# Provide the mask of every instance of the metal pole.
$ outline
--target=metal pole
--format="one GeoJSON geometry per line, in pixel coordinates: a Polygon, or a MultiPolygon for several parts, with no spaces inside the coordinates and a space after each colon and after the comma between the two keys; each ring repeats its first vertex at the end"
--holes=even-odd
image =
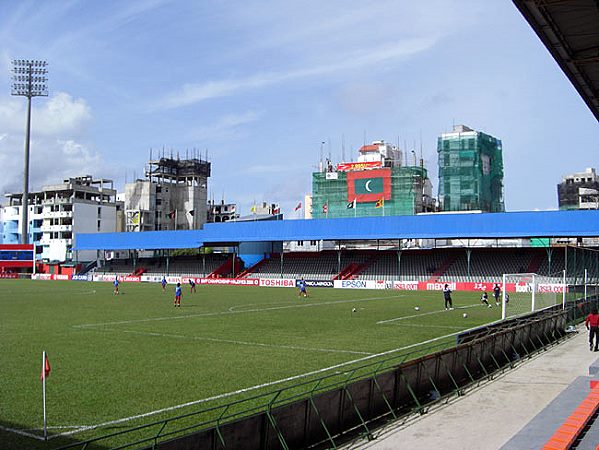
{"type": "Polygon", "coordinates": [[[507,307],[506,302],[506,276],[504,273],[502,282],[503,286],[502,293],[502,320],[506,320],[506,311],[507,307]]]}
{"type": "Polygon", "coordinates": [[[566,305],[566,293],[567,289],[566,280],[566,271],[564,268],[563,273],[563,297],[562,301],[563,309],[565,309],[566,305]]]}
{"type": "MultiPolygon", "coordinates": [[[[29,170],[30,148],[30,135],[31,113],[31,96],[28,96],[27,118],[26,125],[25,153],[24,164],[24,180],[22,201],[21,222],[21,244],[28,244],[28,206],[29,184],[29,170]]],[[[31,76],[30,79],[29,83],[31,83],[31,76]]]]}
{"type": "Polygon", "coordinates": [[[588,269],[585,268],[584,275],[584,298],[586,301],[587,297],[587,292],[588,274],[588,269]]]}
{"type": "Polygon", "coordinates": [[[535,311],[536,303],[536,278],[534,274],[532,276],[532,303],[531,312],[533,312],[535,311]]]}
{"type": "Polygon", "coordinates": [[[281,247],[280,260],[280,278],[283,278],[283,265],[284,263],[283,258],[284,258],[283,254],[283,250],[281,247]]]}
{"type": "Polygon", "coordinates": [[[46,403],[46,364],[45,366],[46,360],[46,353],[47,352],[43,351],[42,358],[42,372],[43,394],[43,428],[44,440],[47,440],[47,426],[46,403]]]}

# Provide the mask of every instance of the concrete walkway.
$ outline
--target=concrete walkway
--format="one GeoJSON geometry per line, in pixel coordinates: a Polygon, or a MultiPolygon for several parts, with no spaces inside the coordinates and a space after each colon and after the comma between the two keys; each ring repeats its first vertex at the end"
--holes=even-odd
{"type": "Polygon", "coordinates": [[[403,425],[390,425],[375,433],[376,439],[369,442],[363,439],[352,442],[346,449],[441,449],[445,450],[478,449],[524,450],[541,448],[554,432],[589,393],[589,367],[597,360],[599,353],[589,351],[586,331],[582,325],[577,335],[523,363],[515,369],[507,371],[492,381],[482,383],[480,387],[469,390],[465,396],[453,399],[447,404],[434,408],[427,414],[416,417],[403,425]]]}

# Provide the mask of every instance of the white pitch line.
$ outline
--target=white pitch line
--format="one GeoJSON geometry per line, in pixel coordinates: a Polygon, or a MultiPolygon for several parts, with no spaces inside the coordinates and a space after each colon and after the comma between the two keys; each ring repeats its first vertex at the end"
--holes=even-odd
{"type": "MultiPolygon", "coordinates": [[[[403,316],[391,319],[376,322],[376,324],[383,324],[397,321],[404,320],[417,317],[421,317],[434,314],[444,313],[447,311],[444,309],[440,310],[429,312],[416,314],[408,316],[403,316]]],[[[480,306],[477,304],[473,304],[467,306],[457,307],[454,309],[463,309],[475,307],[480,306]]]]}
{"type": "Polygon", "coordinates": [[[275,348],[298,350],[323,352],[336,353],[344,353],[362,355],[372,355],[372,352],[366,352],[337,349],[318,348],[286,345],[267,344],[263,343],[243,341],[197,336],[191,336],[172,334],[167,334],[152,332],[147,332],[131,330],[126,330],[108,329],[106,330],[141,335],[182,339],[206,341],[241,345],[275,348]]]}
{"type": "Polygon", "coordinates": [[[149,322],[172,320],[178,320],[199,317],[207,317],[223,315],[242,314],[256,312],[264,312],[278,310],[298,308],[303,308],[327,305],[336,304],[362,302],[368,301],[395,298],[390,296],[386,296],[384,297],[376,297],[360,299],[344,300],[316,303],[305,303],[265,308],[258,308],[246,310],[234,311],[226,311],[175,316],[171,316],[132,320],[100,323],[73,325],[74,328],[84,328],[97,327],[109,325],[118,325],[149,322]]]}
{"type": "Polygon", "coordinates": [[[207,398],[193,401],[182,404],[124,418],[106,422],[76,430],[58,434],[51,438],[75,434],[79,432],[118,424],[182,408],[215,400],[221,399],[275,385],[315,375],[349,365],[372,359],[377,357],[384,356],[400,351],[410,349],[419,346],[428,344],[457,335],[459,333],[456,332],[399,348],[341,363],[325,368],[271,382],[265,383],[231,392],[217,395],[207,398]]]}
{"type": "MultiPolygon", "coordinates": [[[[413,327],[428,328],[453,329],[462,330],[465,328],[457,326],[441,325],[424,324],[420,324],[402,323],[401,326],[413,327]]],[[[399,327],[399,324],[392,324],[394,325],[398,325],[399,327]]]]}
{"type": "Polygon", "coordinates": [[[7,427],[0,425],[0,430],[4,430],[5,431],[10,432],[39,440],[43,441],[45,439],[41,436],[40,436],[20,430],[7,427]]]}

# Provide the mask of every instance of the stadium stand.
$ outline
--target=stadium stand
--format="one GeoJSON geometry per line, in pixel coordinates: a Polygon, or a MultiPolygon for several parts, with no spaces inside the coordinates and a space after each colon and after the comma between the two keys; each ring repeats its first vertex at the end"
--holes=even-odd
{"type": "Polygon", "coordinates": [[[129,260],[113,260],[109,261],[103,266],[96,269],[96,273],[105,273],[125,276],[130,275],[143,268],[145,274],[159,276],[175,275],[184,276],[201,276],[206,277],[215,271],[232,257],[228,254],[214,253],[216,254],[171,257],[168,261],[165,257],[145,258],[139,259],[135,265],[129,260]]]}
{"type": "MultiPolygon", "coordinates": [[[[557,248],[552,249],[550,263],[548,250],[537,248],[470,248],[470,266],[465,248],[439,248],[429,249],[389,250],[351,250],[312,252],[284,252],[282,262],[280,253],[273,253],[248,270],[244,270],[242,261],[236,258],[235,271],[240,278],[303,278],[317,280],[343,279],[452,282],[458,281],[481,282],[496,282],[505,273],[536,273],[542,275],[560,275],[565,263],[564,250],[557,248]]],[[[165,257],[139,259],[135,265],[129,260],[110,260],[103,267],[97,268],[95,272],[122,275],[130,275],[135,273],[159,276],[166,275],[209,277],[232,277],[231,254],[215,253],[216,254],[169,257],[168,264],[165,257]]]]}

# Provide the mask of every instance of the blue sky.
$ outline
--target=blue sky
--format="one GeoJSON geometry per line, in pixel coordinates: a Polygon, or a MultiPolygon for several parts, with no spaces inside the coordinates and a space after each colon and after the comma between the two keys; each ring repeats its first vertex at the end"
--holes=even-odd
{"type": "Polygon", "coordinates": [[[438,190],[436,141],[440,133],[451,130],[453,123],[463,123],[503,140],[506,210],[556,209],[557,205],[556,185],[564,174],[599,166],[599,124],[513,4],[507,0],[344,1],[177,1],[157,0],[89,2],[64,0],[0,2],[0,85],[0,193],[21,191],[26,99],[10,95],[10,61],[15,58],[48,60],[50,97],[33,99],[31,189],[68,177],[85,174],[114,179],[120,190],[126,180],[141,176],[151,148],[178,151],[181,156],[194,149],[208,154],[213,167],[208,189],[211,197],[237,203],[244,214],[256,200],[279,203],[284,213],[293,216],[293,208],[311,189],[311,173],[317,165],[323,140],[325,155],[341,161],[344,142],[346,161],[355,160],[361,143],[381,139],[422,151],[436,194],[438,190]]]}

